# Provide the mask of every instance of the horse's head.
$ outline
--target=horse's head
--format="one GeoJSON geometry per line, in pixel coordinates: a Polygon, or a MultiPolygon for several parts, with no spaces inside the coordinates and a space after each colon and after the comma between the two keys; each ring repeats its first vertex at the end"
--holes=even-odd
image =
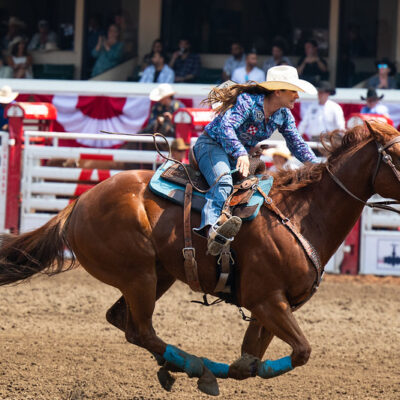
{"type": "Polygon", "coordinates": [[[366,125],[377,146],[377,155],[376,166],[374,169],[372,179],[372,184],[375,192],[383,197],[395,199],[400,201],[400,133],[392,126],[384,123],[372,122],[366,122],[366,125]]]}

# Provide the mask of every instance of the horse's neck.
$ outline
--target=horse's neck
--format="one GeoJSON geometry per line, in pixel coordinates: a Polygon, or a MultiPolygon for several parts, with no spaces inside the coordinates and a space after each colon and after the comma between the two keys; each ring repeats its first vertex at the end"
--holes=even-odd
{"type": "MultiPolygon", "coordinates": [[[[360,202],[354,199],[334,182],[326,170],[320,182],[310,186],[302,193],[298,191],[292,193],[297,202],[303,201],[302,211],[300,216],[302,231],[304,235],[314,246],[319,253],[321,261],[325,264],[344,240],[361,215],[364,205],[360,202]],[[304,202],[304,193],[308,199],[304,202]]],[[[333,172],[350,192],[365,201],[372,195],[371,178],[375,159],[372,146],[367,145],[351,157],[344,159],[332,166],[333,172]]]]}

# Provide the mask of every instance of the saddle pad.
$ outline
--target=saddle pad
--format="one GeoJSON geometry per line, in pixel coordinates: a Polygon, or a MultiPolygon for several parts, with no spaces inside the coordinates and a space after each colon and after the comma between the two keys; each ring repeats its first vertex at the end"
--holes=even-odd
{"type": "MultiPolygon", "coordinates": [[[[183,205],[185,188],[175,182],[171,182],[165,179],[161,175],[174,163],[171,161],[167,161],[157,169],[149,183],[149,187],[152,192],[157,195],[178,204],[183,205]]],[[[251,198],[245,207],[238,207],[238,212],[233,214],[240,216],[244,220],[251,220],[256,217],[265,199],[256,191],[251,198]]],[[[192,205],[192,209],[198,212],[201,212],[205,203],[205,194],[193,190],[192,205]]],[[[271,176],[266,179],[260,180],[264,177],[261,175],[257,175],[260,179],[259,184],[264,193],[268,194],[273,184],[273,179],[271,176]]]]}

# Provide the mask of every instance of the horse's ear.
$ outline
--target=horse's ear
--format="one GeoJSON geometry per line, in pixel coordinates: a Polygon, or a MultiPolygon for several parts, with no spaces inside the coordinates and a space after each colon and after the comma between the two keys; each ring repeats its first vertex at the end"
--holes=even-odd
{"type": "Polygon", "coordinates": [[[366,120],[364,122],[368,130],[374,139],[378,141],[379,138],[377,133],[372,127],[370,123],[366,120]]]}

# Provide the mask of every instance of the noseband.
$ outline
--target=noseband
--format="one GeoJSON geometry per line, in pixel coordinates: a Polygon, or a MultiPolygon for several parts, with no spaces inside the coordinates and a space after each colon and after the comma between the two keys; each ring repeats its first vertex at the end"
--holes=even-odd
{"type": "MultiPolygon", "coordinates": [[[[374,188],[375,179],[379,171],[380,167],[382,161],[388,165],[392,170],[398,181],[400,182],[400,172],[395,166],[390,155],[385,151],[389,148],[395,144],[400,142],[400,135],[387,143],[383,145],[376,142],[378,151],[378,159],[376,167],[374,173],[372,177],[372,188],[374,188]]],[[[328,165],[326,165],[326,169],[333,180],[337,185],[343,189],[346,193],[366,206],[371,208],[375,208],[382,209],[395,212],[400,214],[400,210],[390,206],[392,204],[400,204],[400,202],[395,200],[391,201],[366,202],[355,195],[348,190],[340,180],[333,174],[328,165]]]]}

